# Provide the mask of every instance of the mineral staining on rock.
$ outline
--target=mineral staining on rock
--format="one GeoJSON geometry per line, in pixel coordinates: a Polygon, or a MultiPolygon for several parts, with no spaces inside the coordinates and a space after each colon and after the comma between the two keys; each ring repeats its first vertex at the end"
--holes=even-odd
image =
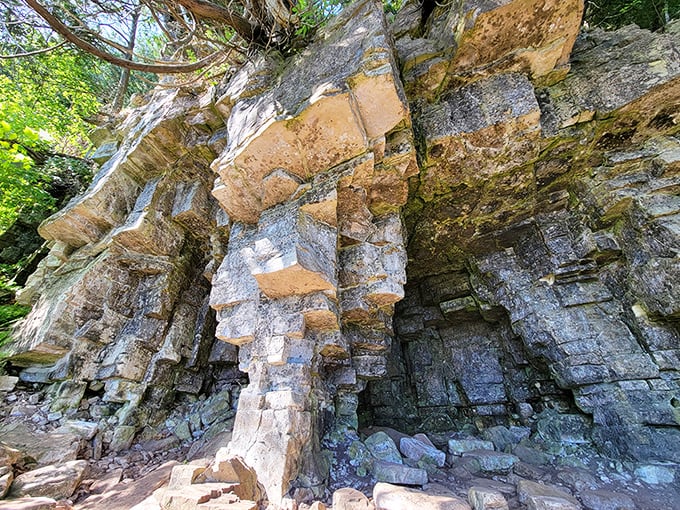
{"type": "MultiPolygon", "coordinates": [[[[669,480],[659,462],[680,462],[678,294],[678,122],[680,95],[676,22],[663,35],[627,28],[615,33],[585,32],[576,40],[582,3],[518,0],[437,6],[426,21],[408,4],[389,27],[379,6],[367,0],[347,8],[308,48],[287,63],[268,58],[249,63],[227,82],[207,90],[156,90],[147,106],[129,113],[116,132],[118,150],[107,160],[89,190],[40,226],[52,249],[18,298],[34,310],[19,327],[10,360],[24,382],[52,383],[53,419],[84,407],[99,449],[127,449],[139,431],[163,425],[187,442],[236,413],[231,444],[215,463],[238,457],[255,471],[271,503],[284,505],[295,490],[321,496],[330,476],[421,485],[447,461],[491,474],[525,468],[545,453],[517,443],[529,434],[521,427],[492,427],[507,422],[533,423],[542,442],[560,445],[596,444],[610,453],[640,460],[640,479],[669,480]],[[363,443],[358,436],[359,418],[414,431],[447,432],[475,424],[485,438],[447,437],[449,458],[426,438],[374,434],[363,443]],[[186,421],[166,420],[175,395],[194,395],[215,391],[186,421]],[[237,391],[238,369],[248,374],[249,386],[237,391]]],[[[500,493],[477,487],[469,496],[474,505],[506,504],[500,493]]],[[[374,497],[381,502],[416,496],[380,484],[374,497]]],[[[556,498],[528,485],[522,493],[524,499],[556,498]]],[[[180,501],[181,488],[165,498],[180,501]]],[[[194,487],[200,500],[208,487],[194,487]]],[[[194,482],[194,467],[182,472],[194,482]]]]}

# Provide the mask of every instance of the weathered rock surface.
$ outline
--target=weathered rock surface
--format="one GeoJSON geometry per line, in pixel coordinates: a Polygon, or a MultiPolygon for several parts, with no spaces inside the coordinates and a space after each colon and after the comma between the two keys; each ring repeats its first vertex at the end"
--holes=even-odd
{"type": "Polygon", "coordinates": [[[375,504],[376,510],[404,510],[418,508],[424,510],[470,510],[470,506],[462,499],[452,495],[443,495],[431,494],[426,491],[420,491],[413,489],[392,485],[385,483],[377,483],[373,492],[373,499],[375,504]]]}
{"type": "MultiPolygon", "coordinates": [[[[380,377],[389,342],[391,306],[403,296],[405,257],[401,221],[397,212],[406,199],[406,179],[415,169],[407,106],[392,55],[390,39],[382,13],[372,2],[360,2],[340,16],[322,41],[306,50],[277,79],[278,86],[256,96],[249,94],[248,71],[227,91],[233,104],[228,124],[231,134],[227,147],[212,166],[221,177],[213,193],[233,220],[226,255],[214,278],[210,302],[217,311],[217,337],[240,347],[240,367],[250,375],[250,385],[241,393],[230,451],[255,469],[270,501],[279,505],[294,480],[303,475],[311,486],[322,485],[324,477],[312,457],[322,441],[313,418],[318,409],[332,411],[335,399],[352,401],[363,380],[380,377]],[[325,386],[316,374],[320,371],[343,372],[350,378],[334,387],[325,386]]],[[[335,401],[335,411],[355,421],[356,407],[342,411],[342,403],[335,401]]]]}
{"type": "Polygon", "coordinates": [[[0,509],[4,504],[10,505],[7,510],[55,510],[57,507],[57,501],[51,498],[45,497],[25,497],[12,500],[10,503],[0,503],[0,509]]]}
{"type": "Polygon", "coordinates": [[[471,487],[468,492],[468,500],[473,510],[508,510],[508,504],[503,494],[498,491],[482,487],[471,487]]]}
{"type": "Polygon", "coordinates": [[[56,499],[62,499],[70,497],[80,483],[88,466],[88,462],[81,460],[76,460],[57,465],[46,466],[17,476],[11,486],[10,497],[18,498],[26,496],[37,497],[50,497],[56,499]]]}
{"type": "MultiPolygon", "coordinates": [[[[586,505],[614,504],[592,479],[578,475],[579,455],[594,445],[614,457],[636,461],[620,479],[646,486],[672,486],[680,463],[680,319],[679,266],[679,23],[656,35],[630,26],[612,34],[592,30],[577,37],[583,4],[579,0],[473,1],[434,6],[431,14],[408,4],[389,27],[379,4],[365,0],[346,8],[306,49],[283,63],[269,56],[253,61],[218,86],[156,90],[145,107],[129,111],[97,156],[106,161],[89,189],[40,226],[51,250],[17,299],[33,306],[9,352],[9,366],[21,384],[45,385],[45,403],[17,404],[1,432],[42,464],[48,461],[18,422],[27,418],[49,432],[61,460],[125,450],[149,437],[201,445],[228,436],[210,467],[179,467],[162,502],[145,493],[134,505],[205,508],[265,499],[282,508],[306,504],[347,480],[367,491],[376,480],[415,486],[442,479],[447,447],[451,472],[474,508],[511,508],[517,497],[529,508],[578,508],[580,503],[570,495],[527,481],[474,490],[476,476],[549,480],[546,464],[564,462],[555,478],[572,487],[586,505]],[[358,437],[359,421],[430,434],[420,438],[391,433],[358,437]]],[[[464,499],[377,484],[375,508],[470,508],[464,499]]],[[[18,381],[3,376],[0,393],[12,392],[18,381]]]]}
{"type": "Polygon", "coordinates": [[[373,510],[375,507],[363,493],[351,488],[343,488],[338,490],[334,491],[332,499],[332,508],[335,510],[373,510]]]}
{"type": "Polygon", "coordinates": [[[537,80],[522,73],[508,73],[502,65],[471,82],[443,89],[431,103],[418,103],[418,94],[411,94],[413,118],[424,139],[421,174],[412,178],[404,217],[409,238],[408,285],[395,313],[395,327],[400,347],[388,360],[389,380],[370,382],[367,410],[378,425],[400,425],[407,430],[451,430],[469,421],[488,427],[501,423],[498,418],[516,413],[523,424],[537,423],[544,440],[575,445],[596,443],[615,456],[678,461],[676,454],[680,434],[675,403],[680,389],[677,382],[677,295],[667,284],[677,273],[678,233],[676,218],[680,205],[676,199],[678,149],[677,130],[678,100],[676,22],[664,33],[654,34],[629,27],[611,34],[596,30],[582,34],[573,49],[570,72],[558,82],[537,80]],[[638,84],[623,77],[634,67],[646,80],[638,84]],[[559,412],[542,414],[546,400],[559,412]]]}
{"type": "Polygon", "coordinates": [[[425,38],[413,40],[409,34],[400,39],[398,46],[408,91],[415,97],[433,95],[448,87],[452,87],[500,71],[518,71],[528,75],[536,82],[551,82],[563,77],[568,69],[570,51],[578,33],[583,5],[581,1],[558,2],[540,1],[461,2],[452,8],[436,7],[427,21],[425,38]]]}

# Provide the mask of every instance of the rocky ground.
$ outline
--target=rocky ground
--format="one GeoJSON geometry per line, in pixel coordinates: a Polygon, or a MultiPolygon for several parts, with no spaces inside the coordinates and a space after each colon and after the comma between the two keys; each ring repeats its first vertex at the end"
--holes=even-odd
{"type": "MultiPolygon", "coordinates": [[[[336,450],[330,491],[316,495],[308,489],[295,489],[285,504],[289,509],[383,509],[442,508],[458,510],[533,509],[560,510],[670,510],[680,507],[680,485],[675,464],[643,464],[614,460],[598,455],[587,437],[588,424],[579,416],[546,411],[521,426],[496,426],[481,431],[472,426],[446,433],[410,436],[386,427],[368,427],[358,435],[341,434],[344,444],[329,438],[325,446],[336,450]]],[[[190,417],[192,406],[181,407],[168,423],[165,435],[135,443],[129,449],[117,452],[102,451],[97,445],[96,425],[52,410],[52,395],[36,384],[21,384],[11,391],[0,393],[0,492],[4,497],[0,509],[55,509],[106,510],[215,509],[250,510],[261,495],[253,471],[224,457],[219,448],[229,440],[229,430],[203,437],[181,439],[180,412],[190,417]]]]}

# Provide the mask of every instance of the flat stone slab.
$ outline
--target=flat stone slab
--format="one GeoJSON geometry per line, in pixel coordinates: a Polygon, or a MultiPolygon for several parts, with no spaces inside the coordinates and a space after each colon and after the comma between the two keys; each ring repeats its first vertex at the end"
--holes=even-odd
{"type": "Polygon", "coordinates": [[[481,471],[489,473],[506,473],[511,469],[519,459],[514,455],[484,450],[477,450],[475,451],[467,452],[463,454],[463,457],[475,459],[474,460],[479,463],[481,471]]]}
{"type": "Polygon", "coordinates": [[[494,451],[494,446],[493,442],[484,440],[474,439],[450,439],[448,442],[448,452],[455,455],[461,455],[466,452],[481,450],[487,450],[494,451]]]}
{"type": "Polygon", "coordinates": [[[423,469],[410,467],[400,464],[382,461],[375,461],[373,465],[373,473],[376,479],[380,482],[384,482],[402,485],[425,485],[428,481],[428,477],[427,472],[423,469]]]}
{"type": "Polygon", "coordinates": [[[452,495],[446,495],[434,494],[424,491],[391,485],[387,483],[379,483],[375,485],[373,492],[373,498],[376,510],[470,510],[470,506],[462,499],[452,495]]]}
{"type": "Polygon", "coordinates": [[[51,510],[56,508],[57,503],[54,499],[45,497],[25,497],[21,498],[9,500],[4,500],[0,504],[0,508],[5,508],[9,510],[51,510]]]}
{"type": "Polygon", "coordinates": [[[32,496],[37,497],[52,497],[58,499],[62,499],[70,497],[79,485],[88,466],[88,462],[83,460],[68,461],[61,465],[51,465],[21,474],[14,481],[10,490],[10,495],[14,497],[32,496]]]}
{"type": "Polygon", "coordinates": [[[636,510],[636,506],[633,500],[628,495],[604,490],[584,490],[578,494],[586,510],[636,510]]]}

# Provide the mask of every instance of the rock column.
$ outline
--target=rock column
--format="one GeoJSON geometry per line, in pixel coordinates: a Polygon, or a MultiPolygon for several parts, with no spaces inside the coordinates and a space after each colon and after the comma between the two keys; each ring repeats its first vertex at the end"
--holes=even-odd
{"type": "Polygon", "coordinates": [[[292,486],[323,487],[328,470],[318,456],[323,429],[333,424],[357,429],[357,394],[368,380],[385,374],[384,352],[390,345],[393,304],[403,297],[406,257],[399,212],[407,197],[406,179],[417,171],[407,108],[392,56],[390,41],[380,5],[364,1],[347,10],[326,31],[319,41],[278,74],[268,62],[243,71],[232,80],[221,102],[230,110],[228,146],[212,167],[219,175],[213,193],[233,221],[226,256],[214,277],[210,304],[217,312],[217,338],[240,347],[240,368],[249,374],[250,386],[241,393],[230,451],[255,469],[270,501],[279,506],[292,486]],[[278,86],[256,93],[267,79],[278,86]]]}

